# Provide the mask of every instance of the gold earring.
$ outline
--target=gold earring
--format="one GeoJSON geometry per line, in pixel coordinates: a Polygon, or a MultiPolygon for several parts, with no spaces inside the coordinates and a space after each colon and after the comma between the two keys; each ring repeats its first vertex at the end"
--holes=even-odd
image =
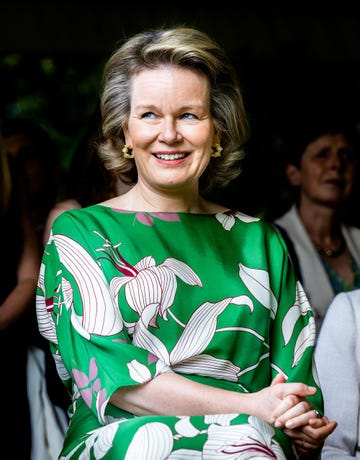
{"type": "Polygon", "coordinates": [[[216,145],[212,146],[212,152],[211,156],[215,158],[221,156],[221,153],[223,149],[220,144],[214,144],[216,145]]]}
{"type": "Polygon", "coordinates": [[[125,144],[122,150],[124,157],[125,158],[130,159],[134,158],[134,154],[132,152],[132,147],[127,144],[125,144]]]}

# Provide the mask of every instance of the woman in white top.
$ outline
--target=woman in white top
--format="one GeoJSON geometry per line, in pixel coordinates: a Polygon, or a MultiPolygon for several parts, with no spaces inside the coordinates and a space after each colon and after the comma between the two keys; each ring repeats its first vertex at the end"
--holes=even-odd
{"type": "Polygon", "coordinates": [[[326,460],[342,460],[360,458],[360,333],[360,289],[338,294],[329,307],[319,335],[315,352],[315,358],[324,397],[324,406],[326,414],[331,418],[335,418],[338,422],[338,427],[325,441],[321,459],[326,460]]]}
{"type": "Polygon", "coordinates": [[[344,213],[348,209],[356,178],[358,137],[356,131],[342,119],[338,121],[332,113],[328,118],[322,114],[313,123],[309,118],[303,123],[292,123],[296,131],[292,136],[290,129],[285,141],[286,157],[286,173],[288,181],[297,192],[296,203],[283,215],[274,221],[276,225],[288,239],[293,248],[293,259],[298,268],[300,278],[313,310],[318,333],[329,304],[337,293],[360,288],[360,229],[346,221],[344,213]]]}

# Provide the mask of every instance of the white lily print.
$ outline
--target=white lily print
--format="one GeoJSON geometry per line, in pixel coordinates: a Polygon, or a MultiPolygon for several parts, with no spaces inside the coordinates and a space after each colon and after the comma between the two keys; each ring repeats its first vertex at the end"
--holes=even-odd
{"type": "MultiPolygon", "coordinates": [[[[233,304],[241,306],[246,306],[253,312],[253,305],[248,296],[240,296],[238,297],[224,299],[215,303],[207,302],[196,309],[190,318],[179,339],[170,353],[160,339],[150,332],[148,328],[149,324],[149,317],[146,316],[147,311],[144,312],[141,318],[136,324],[133,339],[133,344],[148,350],[161,361],[169,366],[179,369],[182,363],[185,363],[184,368],[181,366],[181,371],[185,373],[187,368],[190,373],[194,372],[200,375],[208,375],[217,378],[228,379],[232,381],[236,381],[240,368],[234,365],[227,360],[223,360],[207,355],[201,355],[202,351],[207,347],[216,332],[217,318],[229,304],[233,304]],[[190,359],[196,356],[195,360],[190,359]]],[[[139,382],[148,381],[142,379],[146,376],[142,373],[139,382]]]]}
{"type": "Polygon", "coordinates": [[[57,344],[58,342],[56,334],[55,324],[52,318],[51,314],[53,307],[53,299],[46,300],[45,297],[44,274],[45,266],[42,262],[41,264],[39,274],[38,283],[38,287],[42,290],[42,295],[36,294],[36,312],[39,330],[40,333],[48,340],[53,343],[57,344]]]}
{"type": "MultiPolygon", "coordinates": [[[[109,293],[107,282],[103,275],[102,271],[85,249],[75,241],[63,235],[55,234],[53,237],[56,243],[62,263],[72,274],[78,287],[82,301],[82,315],[77,315],[73,309],[71,320],[76,330],[88,340],[91,334],[104,335],[113,335],[122,331],[123,324],[118,307],[109,293]]],[[[69,296],[67,308],[72,307],[72,297],[69,296]]]]}
{"type": "Polygon", "coordinates": [[[309,320],[308,325],[303,328],[298,336],[296,341],[294,355],[294,359],[292,367],[295,367],[305,352],[306,348],[314,346],[315,341],[315,331],[316,327],[314,318],[310,316],[309,320]]]}
{"type": "Polygon", "coordinates": [[[210,425],[208,431],[208,439],[204,445],[202,458],[205,460],[228,459],[239,460],[270,458],[268,459],[286,460],[284,453],[279,444],[273,440],[275,433],[272,427],[263,421],[250,415],[248,424],[229,426],[221,426],[214,424],[210,425]]]}
{"type": "Polygon", "coordinates": [[[158,460],[167,459],[173,448],[173,436],[169,427],[163,423],[155,422],[148,423],[139,428],[132,440],[127,450],[125,460],[158,460]],[[138,446],[142,446],[141,450],[138,446]]]}
{"type": "Polygon", "coordinates": [[[217,424],[223,426],[230,426],[230,422],[235,418],[236,418],[238,414],[214,414],[210,415],[205,415],[204,419],[206,423],[213,424],[217,424]]]}
{"type": "MultiPolygon", "coordinates": [[[[282,332],[284,340],[284,345],[288,344],[294,332],[296,323],[301,316],[306,316],[311,311],[311,307],[301,284],[298,280],[296,288],[296,296],[295,301],[284,317],[282,325],[282,332]]],[[[315,342],[315,322],[313,317],[309,317],[309,321],[303,328],[297,338],[294,351],[294,359],[292,365],[293,368],[300,360],[307,348],[313,346],[315,342]]]]}
{"type": "MultiPolygon", "coordinates": [[[[85,450],[79,455],[78,460],[87,460],[92,458],[91,451],[93,449],[93,455],[96,460],[102,459],[112,447],[113,440],[116,434],[120,421],[102,427],[97,429],[92,432],[90,432],[90,436],[86,439],[85,444],[85,450]]],[[[69,460],[81,446],[81,443],[67,455],[59,457],[59,460],[69,460]]]]}
{"type": "Polygon", "coordinates": [[[260,303],[266,308],[270,310],[270,315],[273,320],[277,312],[278,304],[277,300],[270,287],[269,274],[268,272],[264,270],[247,267],[239,262],[239,275],[241,279],[249,290],[260,303]]]}
{"type": "Polygon", "coordinates": [[[195,459],[201,460],[203,459],[202,452],[200,451],[189,449],[178,449],[173,452],[168,456],[166,460],[188,460],[186,459],[193,460],[197,460],[195,459]]]}
{"type": "Polygon", "coordinates": [[[304,316],[310,311],[312,310],[302,286],[298,280],[296,287],[296,296],[294,304],[290,308],[286,314],[283,321],[282,326],[282,330],[285,346],[289,342],[294,331],[295,325],[298,320],[300,316],[304,316]]]}
{"type": "Polygon", "coordinates": [[[180,418],[179,416],[179,421],[175,423],[175,428],[178,434],[175,436],[178,438],[183,437],[192,438],[198,435],[200,432],[197,428],[196,429],[192,423],[191,424],[190,416],[181,416],[180,418]]]}
{"type": "Polygon", "coordinates": [[[167,321],[167,311],[172,304],[177,290],[177,277],[189,285],[202,287],[201,280],[196,274],[188,265],[181,261],[170,257],[158,266],[153,257],[149,256],[145,257],[133,266],[126,261],[122,256],[119,249],[120,245],[113,245],[107,240],[102,249],[97,250],[107,255],[101,258],[109,260],[118,270],[124,276],[114,277],[110,283],[110,291],[113,299],[117,299],[120,289],[125,285],[125,295],[129,306],[141,316],[146,309],[151,310],[152,314],[149,320],[150,326],[157,327],[157,317],[159,316],[167,321]]]}
{"type": "Polygon", "coordinates": [[[225,211],[227,212],[218,213],[215,215],[216,219],[220,222],[225,230],[230,231],[234,225],[235,224],[235,220],[236,218],[243,222],[248,223],[255,222],[259,220],[259,218],[247,215],[238,211],[225,211]]]}
{"type": "MultiPolygon", "coordinates": [[[[144,383],[150,381],[152,377],[148,367],[140,363],[135,359],[128,363],[127,365],[129,372],[130,377],[135,381],[140,383],[144,383]]],[[[156,376],[162,373],[167,372],[171,370],[168,366],[161,361],[157,360],[156,363],[156,369],[155,376],[156,376]]]]}

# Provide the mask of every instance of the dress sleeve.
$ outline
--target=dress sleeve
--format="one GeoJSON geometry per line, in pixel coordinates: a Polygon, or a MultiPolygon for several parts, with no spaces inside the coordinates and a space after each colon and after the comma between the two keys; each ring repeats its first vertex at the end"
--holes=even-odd
{"type": "Polygon", "coordinates": [[[126,329],[118,306],[113,297],[108,283],[90,245],[86,245],[83,239],[76,237],[76,231],[66,229],[72,220],[61,215],[55,225],[44,253],[38,290],[37,309],[41,333],[52,342],[53,351],[58,357],[57,364],[62,370],[64,380],[71,379],[73,398],[82,398],[87,406],[94,412],[101,423],[104,419],[105,411],[110,397],[119,387],[139,384],[150,380],[160,373],[171,370],[165,364],[145,350],[132,344],[126,329]]]}
{"type": "Polygon", "coordinates": [[[270,342],[272,374],[273,379],[277,373],[282,373],[288,382],[302,382],[318,388],[316,394],[309,399],[320,413],[323,413],[323,400],[316,369],[314,357],[315,333],[315,322],[312,309],[301,283],[298,279],[288,254],[288,250],[285,242],[280,234],[274,230],[275,234],[270,231],[270,238],[267,242],[269,258],[268,266],[271,290],[273,297],[273,303],[272,320],[270,324],[270,342]]]}

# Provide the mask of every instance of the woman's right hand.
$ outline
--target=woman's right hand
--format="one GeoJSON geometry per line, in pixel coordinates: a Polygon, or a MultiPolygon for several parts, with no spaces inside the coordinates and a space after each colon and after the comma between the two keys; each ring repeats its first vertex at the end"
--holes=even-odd
{"type": "Polygon", "coordinates": [[[313,406],[306,398],[315,394],[317,390],[316,389],[300,382],[296,382],[286,383],[284,377],[278,375],[274,380],[270,386],[263,389],[253,395],[256,400],[255,406],[257,413],[255,415],[272,425],[282,429],[291,419],[294,428],[307,424],[309,419],[309,412],[311,411],[314,418],[313,406]]]}
{"type": "MultiPolygon", "coordinates": [[[[279,428],[283,428],[284,433],[291,437],[295,445],[298,452],[302,454],[302,458],[307,458],[311,459],[318,458],[325,440],[336,428],[338,422],[331,421],[325,416],[319,416],[318,412],[314,409],[312,404],[306,401],[307,404],[300,400],[298,404],[294,404],[290,409],[283,411],[286,407],[283,402],[279,404],[274,413],[277,417],[273,425],[279,428]],[[304,408],[309,407],[308,411],[302,411],[300,407],[304,408]]],[[[281,383],[285,383],[285,378],[279,374],[271,384],[276,385],[281,383]]]]}

